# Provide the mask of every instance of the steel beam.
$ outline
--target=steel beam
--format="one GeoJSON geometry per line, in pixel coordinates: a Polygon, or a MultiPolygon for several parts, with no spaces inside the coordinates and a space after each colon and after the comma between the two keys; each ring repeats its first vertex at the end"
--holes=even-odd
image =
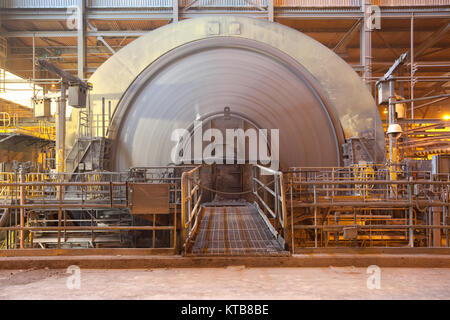
{"type": "MultiPolygon", "coordinates": [[[[86,19],[107,20],[169,20],[173,18],[173,8],[164,9],[138,8],[124,8],[120,10],[89,8],[86,13],[86,19]]],[[[363,17],[363,14],[359,8],[355,7],[338,9],[309,8],[285,9],[278,6],[276,17],[282,18],[303,19],[317,19],[330,18],[341,19],[355,19],[363,17]]],[[[4,9],[0,18],[6,20],[56,20],[65,21],[67,17],[66,9],[38,9],[4,9]]],[[[431,7],[397,8],[393,9],[384,7],[381,11],[383,19],[398,18],[409,19],[413,12],[417,18],[450,18],[450,7],[431,7]]],[[[194,11],[188,10],[182,13],[182,18],[193,18],[207,14],[230,15],[241,15],[259,18],[267,18],[267,11],[235,8],[238,10],[226,9],[212,9],[199,9],[194,11]]]]}
{"type": "Polygon", "coordinates": [[[342,53],[345,49],[350,41],[352,40],[352,37],[355,31],[357,30],[358,26],[360,26],[362,19],[358,19],[358,20],[346,33],[341,39],[338,43],[334,48],[333,51],[337,53],[342,53]]]}
{"type": "MultiPolygon", "coordinates": [[[[1,37],[12,38],[22,38],[33,37],[33,35],[37,37],[44,37],[48,38],[57,37],[78,37],[78,31],[15,31],[9,32],[1,32],[0,35],[1,37]]],[[[86,31],[85,33],[87,37],[97,37],[101,36],[110,37],[125,37],[123,36],[132,37],[138,37],[152,30],[124,30],[96,31],[92,30],[90,31],[86,31]]]]}
{"type": "Polygon", "coordinates": [[[364,68],[362,76],[367,85],[370,85],[369,82],[372,75],[372,64],[371,66],[372,58],[372,48],[371,44],[372,40],[372,31],[367,24],[371,17],[371,12],[367,10],[371,5],[371,0],[362,0],[362,4],[361,9],[364,17],[361,25],[360,32],[360,63],[364,68]]]}
{"type": "Polygon", "coordinates": [[[182,10],[184,12],[188,10],[200,0],[192,0],[190,3],[185,6],[182,10]]]}

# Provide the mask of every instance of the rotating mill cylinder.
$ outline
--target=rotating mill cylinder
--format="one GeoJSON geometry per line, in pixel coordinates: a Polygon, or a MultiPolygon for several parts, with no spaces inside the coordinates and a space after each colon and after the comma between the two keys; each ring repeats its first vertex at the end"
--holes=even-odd
{"type": "MultiPolygon", "coordinates": [[[[119,51],[101,66],[90,79],[94,90],[90,93],[91,114],[102,114],[102,98],[111,103],[112,109],[111,123],[107,135],[112,142],[112,171],[123,171],[136,166],[163,166],[171,164],[171,152],[175,143],[170,139],[173,131],[180,128],[192,128],[194,120],[211,120],[223,115],[225,108],[229,108],[231,116],[253,127],[268,129],[279,129],[280,167],[327,167],[343,165],[342,144],[350,137],[369,137],[375,140],[374,154],[375,162],[384,162],[385,148],[383,128],[375,102],[366,86],[348,64],[327,48],[304,34],[279,24],[257,19],[228,16],[191,19],[159,28],[141,37],[119,51]]],[[[78,111],[74,111],[68,127],[67,145],[73,145],[78,131],[78,111]]]]}

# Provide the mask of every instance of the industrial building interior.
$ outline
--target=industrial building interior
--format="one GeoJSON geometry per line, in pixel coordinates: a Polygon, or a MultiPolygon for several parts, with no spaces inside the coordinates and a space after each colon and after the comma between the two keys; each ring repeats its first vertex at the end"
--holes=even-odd
{"type": "Polygon", "coordinates": [[[353,251],[363,253],[437,253],[449,259],[450,115],[450,0],[354,0],[332,1],[310,0],[153,0],[131,1],[95,0],[4,0],[0,2],[0,246],[1,257],[103,254],[166,255],[188,258],[248,257],[284,261],[302,253],[353,251]],[[227,133],[238,129],[251,142],[247,132],[267,130],[272,136],[257,137],[270,151],[271,163],[249,159],[253,145],[232,147],[212,137],[200,139],[200,156],[213,145],[212,160],[189,153],[198,151],[197,132],[227,133]],[[175,130],[184,129],[189,135],[173,139],[175,130]],[[218,147],[227,147],[227,156],[218,147]]]}

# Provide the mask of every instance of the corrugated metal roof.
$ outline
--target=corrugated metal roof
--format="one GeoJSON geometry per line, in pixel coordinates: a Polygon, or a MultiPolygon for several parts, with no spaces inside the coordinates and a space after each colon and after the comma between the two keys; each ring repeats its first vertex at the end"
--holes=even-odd
{"type": "Polygon", "coordinates": [[[77,4],[77,0],[3,0],[0,4],[0,8],[66,8],[70,6],[74,6],[77,4]]]}
{"type": "Polygon", "coordinates": [[[172,0],[88,0],[88,6],[92,8],[128,8],[126,7],[133,8],[139,8],[143,7],[150,8],[172,7],[172,0]]]}
{"type": "MultiPolygon", "coordinates": [[[[91,8],[172,8],[172,0],[87,0],[87,6],[91,8]]],[[[274,0],[274,7],[359,7],[361,4],[361,0],[274,0]]],[[[0,3],[0,8],[65,8],[77,5],[77,0],[2,0],[0,3]]],[[[193,7],[250,7],[254,7],[253,2],[257,6],[263,7],[267,6],[267,0],[253,0],[249,1],[243,0],[199,0],[193,7]]],[[[408,6],[435,6],[450,5],[450,0],[372,0],[372,4],[376,5],[397,7],[408,6]]],[[[184,7],[190,4],[192,0],[179,0],[180,6],[184,7]]]]}
{"type": "MultiPolygon", "coordinates": [[[[243,0],[198,0],[191,8],[200,7],[247,7],[251,8],[256,6],[263,7],[267,6],[267,0],[253,0],[249,1],[243,0]]],[[[193,1],[189,0],[180,0],[179,2],[181,7],[186,7],[193,1]]]]}

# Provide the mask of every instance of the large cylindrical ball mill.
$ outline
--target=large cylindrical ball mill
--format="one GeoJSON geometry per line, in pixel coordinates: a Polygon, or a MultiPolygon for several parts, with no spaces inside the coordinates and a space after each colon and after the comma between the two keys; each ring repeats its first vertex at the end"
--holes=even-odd
{"type": "MultiPolygon", "coordinates": [[[[384,133],[376,105],[367,87],[349,65],[329,49],[307,36],[293,29],[263,20],[229,16],[219,16],[191,19],[161,27],[141,37],[119,51],[100,67],[90,79],[94,87],[90,98],[92,114],[102,113],[102,98],[111,103],[112,119],[107,135],[112,141],[112,170],[122,171],[135,166],[167,165],[172,163],[171,154],[174,144],[171,138],[173,131],[180,128],[192,128],[195,120],[218,121],[228,106],[231,118],[238,120],[234,126],[248,128],[279,129],[279,151],[281,168],[300,166],[330,167],[343,165],[342,145],[349,137],[367,137],[375,140],[373,155],[374,162],[383,162],[385,154],[384,133]]],[[[77,130],[76,112],[73,113],[68,145],[74,142],[77,130]]]]}

